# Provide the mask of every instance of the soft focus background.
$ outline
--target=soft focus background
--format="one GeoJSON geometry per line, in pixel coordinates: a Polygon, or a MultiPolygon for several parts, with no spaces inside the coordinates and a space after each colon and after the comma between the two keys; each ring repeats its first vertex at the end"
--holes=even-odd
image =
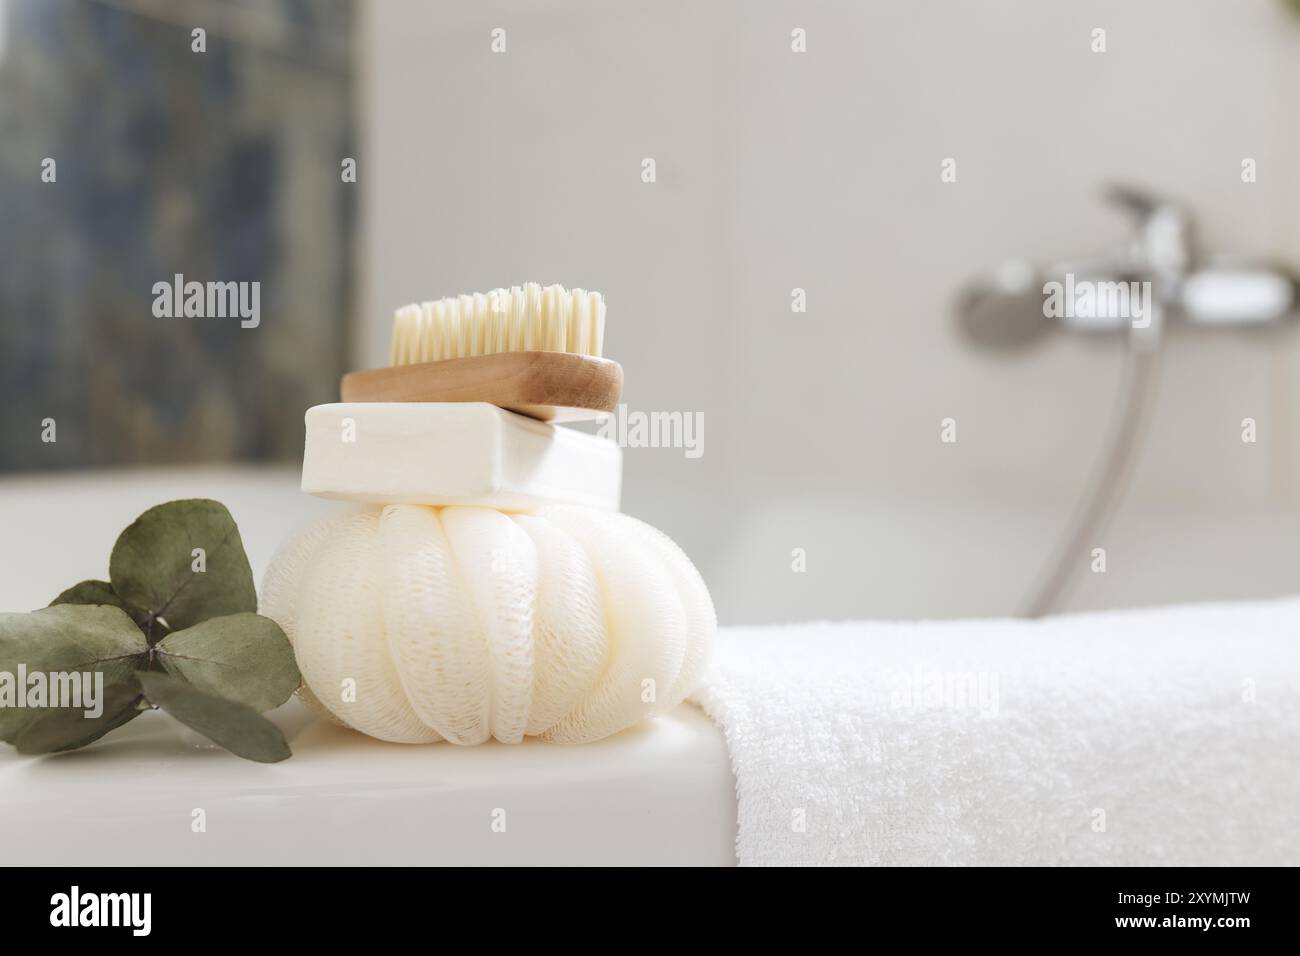
{"type": "Polygon", "coordinates": [[[352,0],[228,4],[202,0],[0,0],[4,40],[0,63],[0,431],[0,470],[18,470],[180,462],[288,459],[301,452],[301,408],[331,398],[344,365],[355,274],[355,191],[340,189],[339,155],[352,155],[355,127],[352,0]],[[263,325],[243,331],[237,319],[155,318],[153,285],[179,274],[191,281],[260,281],[263,325]],[[40,442],[40,421],[54,418],[58,441],[40,442]],[[191,30],[204,28],[206,52],[193,52],[191,30]],[[54,182],[41,179],[44,159],[53,159],[54,182]]]}
{"type": "MultiPolygon", "coordinates": [[[[704,413],[704,456],[691,461],[678,449],[628,449],[623,508],[672,534],[701,566],[725,624],[813,618],[994,615],[1020,612],[1093,472],[1124,360],[1121,344],[1058,334],[1015,356],[975,352],[955,333],[954,301],[964,282],[1013,255],[1045,260],[1114,249],[1128,227],[1098,196],[1107,181],[1136,182],[1189,205],[1207,249],[1300,264],[1300,18],[1284,0],[1108,2],[686,2],[288,2],[0,0],[5,22],[0,67],[0,418],[6,435],[0,467],[27,475],[0,481],[1,559],[31,595],[101,572],[114,533],[162,495],[225,494],[259,565],[280,535],[317,507],[293,488],[304,407],[332,397],[340,367],[383,363],[392,309],[408,301],[533,280],[602,289],[610,303],[607,353],[625,365],[629,408],[704,413]],[[262,327],[210,320],[185,328],[149,314],[149,285],[175,271],[264,282],[262,327]],[[79,472],[85,465],[242,461],[234,470],[79,472]],[[61,150],[58,186],[39,183],[39,158],[61,150]],[[207,59],[187,52],[190,24],[209,26],[207,59]],[[38,442],[43,416],[59,417],[58,449],[38,442]],[[93,557],[69,557],[71,536],[94,539],[93,557]],[[358,183],[340,182],[339,162],[357,158],[358,183]],[[940,442],[940,420],[957,419],[958,443],[940,442]],[[957,159],[957,183],[939,181],[943,158],[957,159]],[[807,313],[791,313],[791,289],[806,289],[807,313]],[[807,53],[791,53],[793,28],[807,30],[807,53]],[[641,182],[642,159],[656,160],[657,182],[641,182]],[[1240,180],[1245,157],[1257,161],[1258,182],[1240,180]],[[1104,55],[1089,48],[1096,27],[1108,34],[1104,55]],[[791,571],[793,549],[806,552],[807,571],[791,571]],[[506,52],[491,51],[493,29],[505,30],[506,52]],[[54,8],[58,34],[36,28],[54,8]]],[[[1107,574],[1080,571],[1062,610],[1300,592],[1300,338],[1293,329],[1252,334],[1209,329],[1168,337],[1151,421],[1128,494],[1105,535],[1107,574]],[[1240,441],[1242,418],[1258,421],[1258,443],[1240,441]]]]}

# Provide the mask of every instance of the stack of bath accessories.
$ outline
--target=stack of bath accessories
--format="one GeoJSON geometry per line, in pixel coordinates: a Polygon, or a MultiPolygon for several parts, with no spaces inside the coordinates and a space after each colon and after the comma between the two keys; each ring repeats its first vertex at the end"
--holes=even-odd
{"type": "Polygon", "coordinates": [[[517,743],[526,735],[566,744],[597,740],[677,707],[697,685],[717,630],[712,601],[696,569],[671,539],[619,511],[622,450],[610,440],[555,424],[613,412],[621,396],[622,368],[602,356],[606,307],[599,293],[531,285],[407,306],[395,316],[391,367],[352,373],[341,383],[344,401],[308,410],[302,486],[305,492],[350,503],[287,542],[270,564],[262,590],[262,611],[280,623],[293,645],[303,677],[302,699],[329,718],[383,740],[410,743],[517,743]]]}

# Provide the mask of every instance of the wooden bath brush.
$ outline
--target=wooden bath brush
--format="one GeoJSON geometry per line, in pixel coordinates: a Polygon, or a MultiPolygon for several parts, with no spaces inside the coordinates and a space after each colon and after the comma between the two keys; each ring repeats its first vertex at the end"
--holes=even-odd
{"type": "Polygon", "coordinates": [[[595,418],[616,410],[622,392],[622,366],[601,356],[606,308],[600,293],[530,284],[518,287],[406,306],[396,312],[389,367],[349,373],[342,378],[341,397],[343,402],[486,402],[545,421],[571,421],[595,418]]]}

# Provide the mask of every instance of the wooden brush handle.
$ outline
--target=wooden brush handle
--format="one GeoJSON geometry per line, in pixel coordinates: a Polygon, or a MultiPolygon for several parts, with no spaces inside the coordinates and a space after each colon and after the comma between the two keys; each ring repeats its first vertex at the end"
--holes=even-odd
{"type": "Polygon", "coordinates": [[[599,412],[615,412],[621,395],[623,379],[621,366],[612,360],[573,353],[525,351],[500,353],[426,363],[400,365],[347,373],[341,381],[341,399],[345,402],[486,402],[545,421],[571,421],[595,418],[599,412]]]}

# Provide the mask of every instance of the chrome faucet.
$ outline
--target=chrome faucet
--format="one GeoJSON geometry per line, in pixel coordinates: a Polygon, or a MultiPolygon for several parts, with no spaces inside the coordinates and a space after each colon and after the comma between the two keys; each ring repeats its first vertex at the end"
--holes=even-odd
{"type": "Polygon", "coordinates": [[[991,276],[974,281],[959,292],[957,323],[966,340],[983,349],[1007,352],[1024,349],[1053,330],[1067,329],[1092,334],[1125,334],[1129,348],[1122,351],[1124,369],[1115,392],[1112,426],[1098,453],[1096,475],[1083,487],[1077,506],[1039,580],[1030,593],[1023,613],[1034,618],[1057,609],[1077,576],[1081,557],[1101,536],[1122,495],[1139,450],[1156,387],[1161,341],[1166,330],[1178,324],[1277,328],[1300,312],[1300,281],[1293,270],[1271,264],[1246,262],[1202,253],[1195,238],[1193,218],[1186,208],[1131,187],[1113,186],[1106,191],[1106,199],[1126,212],[1135,226],[1121,249],[1100,257],[1062,261],[1041,268],[1020,260],[1002,264],[991,276]]]}
{"type": "Polygon", "coordinates": [[[1300,279],[1292,268],[1202,253],[1196,241],[1193,218],[1188,208],[1136,188],[1116,185],[1107,188],[1104,198],[1127,214],[1134,228],[1119,250],[1101,256],[1054,262],[1042,267],[1018,260],[1003,264],[989,276],[973,281],[960,292],[957,306],[959,327],[967,339],[979,347],[1008,351],[1027,346],[1055,328],[1063,327],[1086,332],[1129,331],[1132,344],[1139,347],[1155,345],[1167,324],[1261,326],[1277,324],[1300,312],[1300,279]],[[1101,286],[1109,289],[1116,283],[1137,283],[1148,299],[1142,305],[1150,310],[1138,320],[1125,309],[1103,308],[1053,312],[1050,299],[1057,286],[1073,290],[1101,286]]]}

